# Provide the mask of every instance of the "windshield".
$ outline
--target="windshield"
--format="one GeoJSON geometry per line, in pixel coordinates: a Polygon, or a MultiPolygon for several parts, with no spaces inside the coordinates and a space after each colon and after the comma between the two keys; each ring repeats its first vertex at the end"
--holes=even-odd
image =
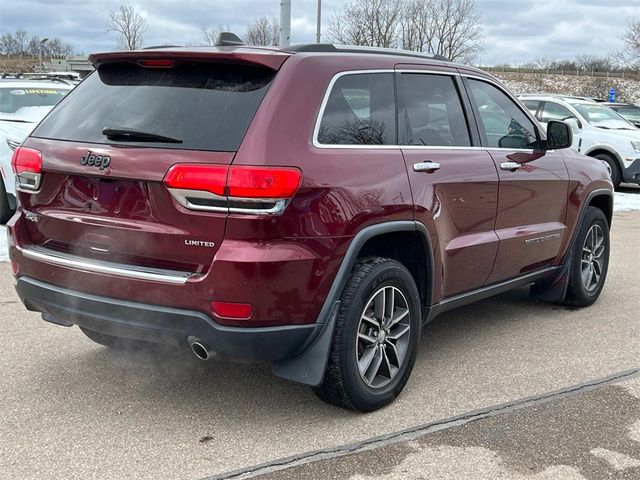
{"type": "Polygon", "coordinates": [[[634,106],[622,106],[620,107],[616,107],[616,111],[622,116],[626,119],[635,122],[640,122],[640,107],[634,106]]]}
{"type": "Polygon", "coordinates": [[[612,109],[606,106],[596,104],[580,103],[571,103],[571,104],[587,122],[599,128],[612,129],[633,129],[636,128],[612,109]]]}
{"type": "Polygon", "coordinates": [[[48,112],[51,108],[59,102],[68,91],[67,89],[47,88],[0,88],[0,120],[6,120],[27,122],[34,123],[40,121],[48,112]]]}

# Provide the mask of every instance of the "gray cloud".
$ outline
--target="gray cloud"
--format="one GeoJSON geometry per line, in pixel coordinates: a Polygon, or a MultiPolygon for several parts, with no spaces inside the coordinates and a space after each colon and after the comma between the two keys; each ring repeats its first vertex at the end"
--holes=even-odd
{"type": "MultiPolygon", "coordinates": [[[[483,64],[507,62],[518,63],[545,56],[552,58],[571,58],[581,54],[605,55],[622,47],[622,36],[627,20],[640,16],[639,0],[477,0],[482,17],[486,51],[480,60],[483,64]]],[[[33,34],[52,37],[57,36],[69,43],[79,52],[88,53],[113,49],[117,43],[114,34],[107,33],[105,25],[108,11],[117,8],[122,0],[0,0],[0,33],[22,28],[33,34]]],[[[181,44],[202,42],[201,28],[223,26],[242,34],[250,22],[258,16],[279,17],[279,0],[230,0],[226,1],[180,0],[129,0],[130,4],[137,8],[149,21],[150,27],[145,37],[145,44],[181,44]]],[[[316,0],[292,0],[292,42],[309,42],[315,39],[316,0]]],[[[323,0],[324,26],[344,2],[338,0],[323,0]]]]}

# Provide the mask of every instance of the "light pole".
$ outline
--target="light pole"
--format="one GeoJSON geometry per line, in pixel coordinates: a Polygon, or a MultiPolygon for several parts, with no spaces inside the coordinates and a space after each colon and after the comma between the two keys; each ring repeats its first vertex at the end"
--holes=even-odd
{"type": "Polygon", "coordinates": [[[44,70],[42,60],[42,53],[44,46],[44,45],[48,40],[48,38],[46,37],[39,41],[39,60],[40,70],[42,71],[44,70]]]}
{"type": "Polygon", "coordinates": [[[287,47],[290,45],[291,23],[291,0],[282,0],[280,3],[281,8],[280,13],[280,38],[279,47],[287,47]]]}
{"type": "Polygon", "coordinates": [[[317,25],[316,38],[316,42],[317,44],[321,43],[321,33],[322,11],[322,0],[318,0],[317,3],[317,25]]]}

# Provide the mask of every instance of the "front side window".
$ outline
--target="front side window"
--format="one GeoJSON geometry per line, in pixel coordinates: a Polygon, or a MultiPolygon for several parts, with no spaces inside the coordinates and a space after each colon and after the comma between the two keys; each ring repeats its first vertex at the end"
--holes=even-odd
{"type": "Polygon", "coordinates": [[[575,117],[568,109],[561,105],[557,103],[553,102],[545,102],[544,108],[541,121],[546,123],[552,120],[558,120],[560,121],[575,117]]]}
{"type": "Polygon", "coordinates": [[[410,73],[400,74],[400,82],[403,102],[407,111],[401,114],[401,123],[404,127],[401,133],[401,142],[405,145],[434,146],[471,146],[471,141],[464,113],[454,80],[451,76],[430,74],[410,73]]]}
{"type": "Polygon", "coordinates": [[[470,90],[473,97],[479,114],[479,126],[485,138],[485,142],[488,147],[497,148],[530,149],[537,148],[538,144],[535,125],[506,94],[496,87],[488,83],[479,80],[469,79],[470,90]]]}
{"type": "Polygon", "coordinates": [[[318,143],[328,145],[394,145],[396,141],[396,112],[393,73],[375,73],[373,74],[351,74],[340,77],[335,83],[331,91],[322,117],[318,134],[318,143]]]}

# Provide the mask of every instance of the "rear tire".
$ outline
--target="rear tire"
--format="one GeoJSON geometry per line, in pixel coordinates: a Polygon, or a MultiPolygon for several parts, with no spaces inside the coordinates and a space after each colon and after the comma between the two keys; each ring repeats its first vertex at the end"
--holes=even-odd
{"type": "Polygon", "coordinates": [[[159,347],[159,345],[154,343],[112,336],[106,334],[81,327],[78,328],[90,339],[96,343],[117,350],[145,350],[159,347]]]}
{"type": "Polygon", "coordinates": [[[607,154],[599,154],[594,156],[594,158],[598,159],[608,164],[611,171],[611,178],[614,188],[618,188],[622,180],[622,175],[620,167],[616,159],[611,156],[607,154]]]}
{"type": "Polygon", "coordinates": [[[402,391],[413,369],[419,345],[421,324],[421,303],[415,282],[409,271],[397,261],[380,257],[370,257],[359,260],[354,267],[351,277],[342,295],[327,367],[322,384],[313,390],[325,402],[340,407],[363,412],[376,410],[392,402],[402,391]]]}
{"type": "Polygon", "coordinates": [[[1,177],[0,179],[0,225],[5,225],[13,215],[15,213],[10,207],[4,181],[1,177]]]}
{"type": "Polygon", "coordinates": [[[606,280],[608,270],[610,249],[609,226],[607,219],[603,212],[595,207],[589,206],[570,254],[569,281],[566,295],[562,304],[579,307],[586,307],[592,305],[599,297],[606,280]]]}

